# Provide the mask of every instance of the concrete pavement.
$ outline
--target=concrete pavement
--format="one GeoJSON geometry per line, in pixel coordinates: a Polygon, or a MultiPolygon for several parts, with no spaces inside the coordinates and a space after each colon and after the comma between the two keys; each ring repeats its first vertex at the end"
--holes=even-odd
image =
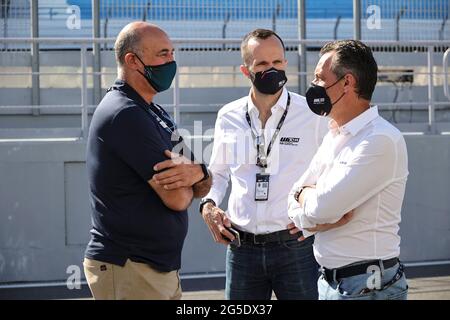
{"type": "MultiPolygon", "coordinates": [[[[408,300],[450,300],[450,276],[443,277],[438,277],[420,278],[408,279],[409,289],[408,300]]],[[[224,300],[224,290],[207,290],[205,291],[192,291],[183,293],[183,300],[224,300]]]]}

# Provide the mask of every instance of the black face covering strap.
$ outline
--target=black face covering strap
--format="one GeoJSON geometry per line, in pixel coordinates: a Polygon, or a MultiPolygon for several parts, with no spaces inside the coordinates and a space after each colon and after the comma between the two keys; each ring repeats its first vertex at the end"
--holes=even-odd
{"type": "Polygon", "coordinates": [[[334,105],[341,100],[341,99],[345,94],[345,92],[343,92],[341,96],[334,102],[331,103],[332,107],[334,105]]]}
{"type": "Polygon", "coordinates": [[[334,83],[327,87],[324,88],[327,89],[328,89],[332,87],[345,77],[345,75],[342,76],[334,82],[334,83]]]}
{"type": "MultiPolygon", "coordinates": [[[[340,81],[346,76],[344,75],[342,76],[334,82],[334,83],[327,87],[325,87],[326,90],[332,87],[340,81]]],[[[336,104],[336,103],[340,101],[345,94],[345,92],[343,92],[341,96],[335,101],[331,103],[332,106],[336,104]]]]}
{"type": "MultiPolygon", "coordinates": [[[[340,81],[346,76],[344,75],[337,80],[331,85],[324,89],[328,89],[332,87],[340,81]]],[[[341,100],[341,99],[345,94],[345,92],[343,92],[341,96],[334,102],[331,103],[332,107],[334,105],[341,100]]]]}
{"type": "MultiPolygon", "coordinates": [[[[144,67],[145,69],[145,65],[144,63],[137,54],[134,53],[134,54],[144,67]]],[[[147,79],[146,75],[142,72],[139,70],[135,70],[143,76],[143,77],[147,79]]]]}
{"type": "MultiPolygon", "coordinates": [[[[143,62],[139,57],[137,54],[134,54],[144,67],[145,69],[145,64],[143,62]]],[[[142,72],[139,70],[135,70],[143,76],[143,77],[147,79],[146,75],[142,72]]]]}
{"type": "Polygon", "coordinates": [[[134,54],[138,59],[145,68],[145,64],[144,63],[137,54],[134,54]]]}
{"type": "Polygon", "coordinates": [[[147,79],[144,73],[143,73],[139,70],[135,70],[143,76],[143,77],[147,79]]]}

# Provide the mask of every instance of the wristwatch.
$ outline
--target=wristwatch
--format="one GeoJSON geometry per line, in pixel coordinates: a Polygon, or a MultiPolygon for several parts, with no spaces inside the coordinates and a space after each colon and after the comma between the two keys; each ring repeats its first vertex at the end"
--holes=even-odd
{"type": "Polygon", "coordinates": [[[202,171],[204,175],[202,179],[197,182],[197,183],[207,180],[210,176],[209,172],[205,164],[201,163],[203,164],[200,164],[202,171]]]}
{"type": "Polygon", "coordinates": [[[202,214],[203,206],[208,203],[210,202],[211,203],[215,206],[216,206],[216,204],[214,200],[210,198],[203,198],[200,202],[199,206],[199,210],[200,214],[202,214]]]}

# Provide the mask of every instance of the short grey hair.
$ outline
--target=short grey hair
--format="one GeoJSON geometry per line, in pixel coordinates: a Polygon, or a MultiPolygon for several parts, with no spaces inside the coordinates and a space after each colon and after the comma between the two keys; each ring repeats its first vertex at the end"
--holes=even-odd
{"type": "Polygon", "coordinates": [[[133,29],[129,29],[119,34],[114,45],[116,61],[120,67],[125,64],[124,58],[127,53],[132,52],[141,55],[140,41],[141,37],[139,30],[133,29]]]}

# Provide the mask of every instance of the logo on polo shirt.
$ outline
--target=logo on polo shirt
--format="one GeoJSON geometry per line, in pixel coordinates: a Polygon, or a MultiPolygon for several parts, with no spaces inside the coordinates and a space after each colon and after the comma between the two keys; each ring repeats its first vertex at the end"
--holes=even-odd
{"type": "Polygon", "coordinates": [[[297,146],[299,142],[300,138],[292,137],[281,137],[280,140],[280,144],[282,145],[286,145],[297,146]]]}

